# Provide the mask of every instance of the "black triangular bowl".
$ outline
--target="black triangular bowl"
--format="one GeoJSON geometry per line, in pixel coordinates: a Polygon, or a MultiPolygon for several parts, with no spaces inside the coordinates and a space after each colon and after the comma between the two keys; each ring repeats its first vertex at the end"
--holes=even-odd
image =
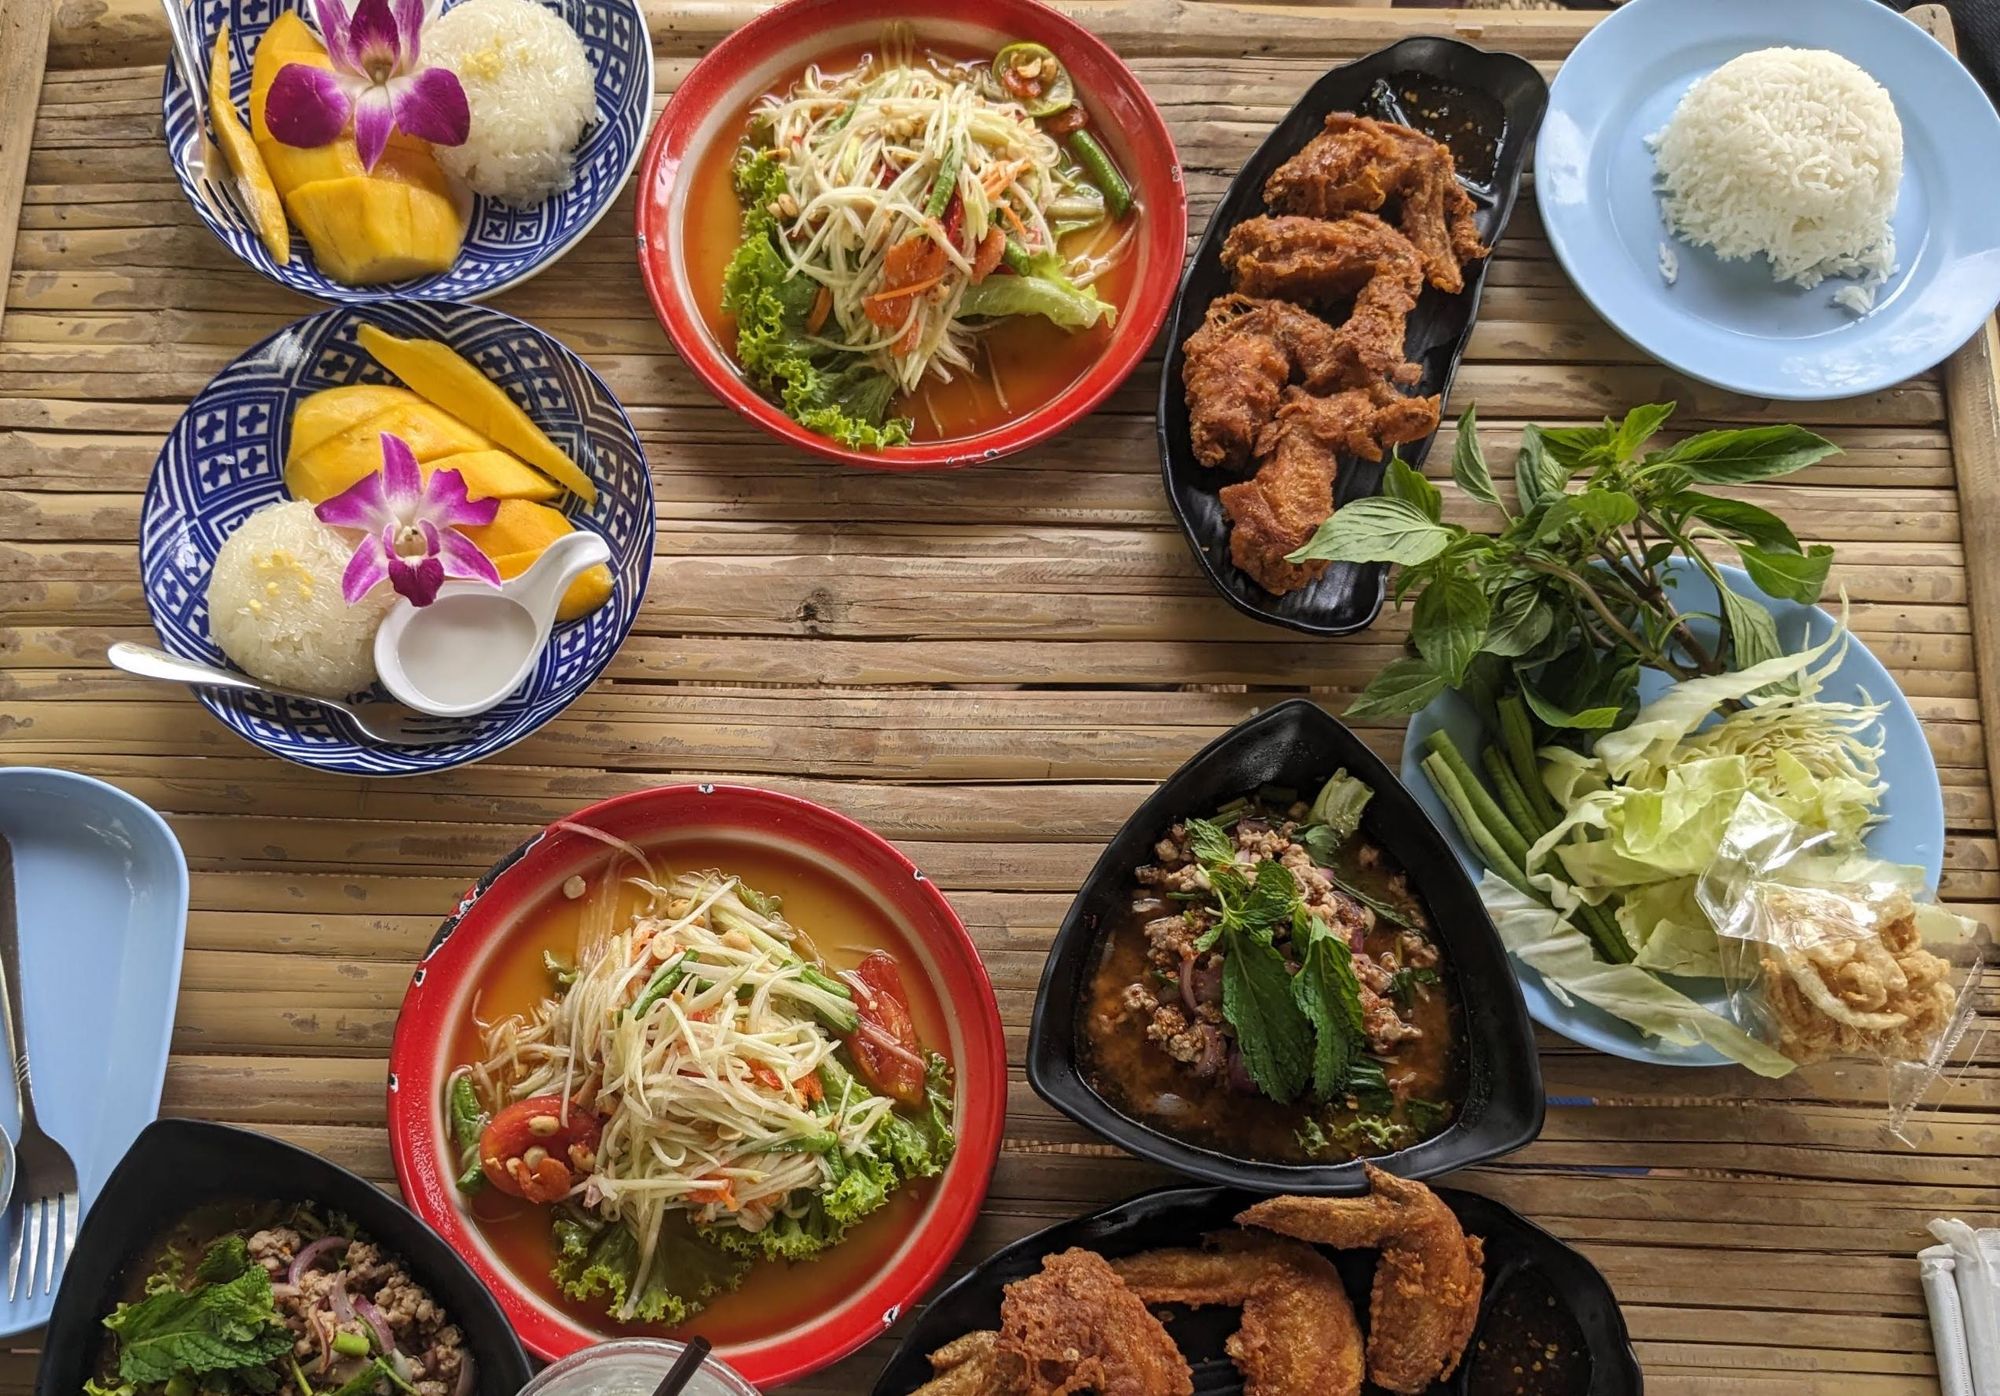
{"type": "Polygon", "coordinates": [[[1502,943],[1472,884],[1437,827],[1390,770],[1357,735],[1309,699],[1285,701],[1242,722],[1190,759],[1141,805],[1097,861],[1057,931],[1038,991],[1027,1049],[1027,1080],[1044,1100],[1084,1127],[1140,1157],[1207,1181],[1269,1193],[1354,1194],[1367,1190],[1361,1163],[1300,1165],[1235,1158],[1176,1139],[1117,1111],[1089,1085],[1080,1065],[1077,1031],[1102,927],[1122,911],[1135,867],[1151,860],[1150,849],[1172,823],[1273,783],[1308,791],[1342,767],[1373,789],[1362,829],[1397,860],[1424,901],[1443,951],[1443,970],[1457,989],[1466,1092],[1457,1116],[1443,1132],[1373,1162],[1402,1176],[1423,1179],[1506,1154],[1534,1140],[1542,1125],[1545,1105],[1531,1023],[1502,943]]]}
{"type": "Polygon", "coordinates": [[[75,1396],[94,1373],[104,1336],[101,1320],[115,1308],[127,1268],[190,1211],[208,1202],[235,1200],[305,1202],[345,1214],[373,1240],[402,1261],[458,1326],[475,1361],[478,1396],[513,1396],[533,1374],[528,1357],[495,1300],[445,1242],[390,1194],[317,1154],[248,1130],[200,1121],[171,1119],[149,1124],[117,1165],[84,1220],[46,1328],[35,1396],[75,1396]]]}
{"type": "MultiPolygon", "coordinates": [[[[1159,1247],[1193,1245],[1206,1233],[1231,1227],[1235,1215],[1257,1199],[1252,1193],[1216,1187],[1182,1187],[1154,1191],[1090,1215],[1045,1228],[1002,1249],[929,1301],[878,1378],[871,1396],[907,1396],[932,1376],[927,1355],[965,1332],[997,1328],[1003,1286],[1037,1272],[1045,1256],[1081,1246],[1113,1258],[1159,1247]]],[[[1643,1380],[1616,1297],[1603,1277],[1584,1256],[1502,1204],[1458,1189],[1436,1189],[1468,1233],[1484,1238],[1486,1288],[1471,1352],[1486,1338],[1496,1302],[1524,1272],[1533,1271],[1574,1320],[1590,1360],[1589,1396],[1641,1396],[1643,1380]]],[[[1239,1321],[1234,1309],[1175,1310],[1167,1326],[1194,1370],[1196,1396],[1239,1396],[1243,1380],[1224,1352],[1223,1342],[1239,1321]]],[[[1367,1314],[1373,1252],[1330,1252],[1364,1324],[1367,1314]]],[[[1432,1385],[1430,1392],[1453,1396],[1471,1389],[1477,1357],[1469,1357],[1448,1380],[1432,1385]]]]}
{"type": "MultiPolygon", "coordinates": [[[[1221,243],[1233,226],[1263,211],[1262,190],[1268,176],[1316,135],[1331,111],[1366,111],[1375,81],[1409,73],[1486,94],[1499,104],[1505,119],[1491,182],[1470,186],[1482,239],[1494,247],[1503,235],[1548,97],[1547,85],[1534,66],[1516,55],[1486,51],[1452,38],[1411,37],[1323,75],[1277,125],[1233,180],[1212,214],[1187,267],[1169,320],[1157,419],[1164,482],[1171,507],[1198,562],[1214,586],[1240,612],[1262,621],[1318,636],[1348,635],[1371,625],[1383,604],[1384,568],[1379,564],[1334,563],[1312,585],[1278,598],[1237,569],[1229,554],[1229,524],[1217,492],[1236,476],[1198,463],[1193,456],[1182,378],[1184,341],[1198,328],[1211,301],[1231,288],[1220,258],[1221,243]]],[[[1464,291],[1451,296],[1427,287],[1406,326],[1406,354],[1424,370],[1414,395],[1446,397],[1475,322],[1490,257],[1467,268],[1464,291]]],[[[1338,506],[1379,493],[1385,465],[1343,457],[1335,493],[1338,506]]],[[[1434,437],[1400,447],[1402,459],[1421,466],[1434,437]]]]}

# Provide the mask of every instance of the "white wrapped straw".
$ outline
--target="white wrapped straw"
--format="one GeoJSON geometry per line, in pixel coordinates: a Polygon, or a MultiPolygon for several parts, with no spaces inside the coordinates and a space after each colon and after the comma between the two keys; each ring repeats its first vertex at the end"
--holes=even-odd
{"type": "Polygon", "coordinates": [[[1918,1252],[1921,1280],[1929,1311],[1942,1396],[2000,1396],[2000,1230],[1977,1231],[1956,1218],[1934,1220],[1928,1228],[1940,1243],[1918,1252]]]}

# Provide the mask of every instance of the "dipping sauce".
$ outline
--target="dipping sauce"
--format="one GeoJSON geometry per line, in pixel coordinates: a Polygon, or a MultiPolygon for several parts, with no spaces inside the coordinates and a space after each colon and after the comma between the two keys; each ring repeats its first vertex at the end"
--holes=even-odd
{"type": "Polygon", "coordinates": [[[405,676],[418,691],[442,706],[459,706],[497,695],[505,687],[538,641],[535,620],[524,607],[496,592],[463,592],[441,596],[414,616],[403,631],[397,649],[405,676]]]}
{"type": "MultiPolygon", "coordinates": [[[[1153,849],[1158,862],[1137,870],[1130,904],[1104,934],[1079,1029],[1085,1075],[1095,1091],[1123,1114],[1186,1142],[1235,1157],[1286,1163],[1337,1162],[1404,1149],[1446,1128],[1463,1093],[1456,1004],[1451,981],[1424,907],[1393,860],[1366,833],[1355,832],[1317,869],[1305,852],[1307,806],[1287,795],[1246,800],[1217,813],[1239,845],[1238,860],[1273,856],[1295,872],[1308,907],[1348,941],[1364,1026],[1353,1088],[1320,1101],[1307,1092],[1288,1102],[1267,1096],[1249,1078],[1224,1008],[1225,940],[1204,948],[1184,909],[1209,905],[1190,889],[1201,870],[1188,855],[1188,824],[1174,825],[1153,849]]],[[[1282,929],[1274,941],[1295,975],[1301,951],[1282,929]]]]}
{"type": "Polygon", "coordinates": [[[1588,1396],[1594,1369],[1586,1341],[1570,1311],[1539,1271],[1530,1267],[1514,1274],[1488,1306],[1467,1359],[1467,1396],[1588,1396]]]}

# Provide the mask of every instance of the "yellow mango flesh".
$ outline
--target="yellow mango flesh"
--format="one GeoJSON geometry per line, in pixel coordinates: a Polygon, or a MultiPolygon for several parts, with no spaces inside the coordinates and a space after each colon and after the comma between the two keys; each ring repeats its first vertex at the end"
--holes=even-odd
{"type": "Polygon", "coordinates": [[[287,452],[288,463],[343,432],[391,410],[435,411],[417,395],[398,385],[358,384],[325,389],[310,394],[293,410],[287,452]]]}
{"type": "MultiPolygon", "coordinates": [[[[591,613],[610,599],[614,589],[614,578],[607,565],[599,564],[588,569],[574,580],[567,589],[557,608],[557,619],[564,622],[578,619],[591,613]]],[[[510,554],[493,559],[503,579],[510,579],[527,570],[541,556],[540,551],[510,554]]]]}
{"type": "Polygon", "coordinates": [[[494,449],[446,456],[421,463],[426,478],[435,469],[456,469],[464,478],[469,499],[494,498],[545,502],[560,498],[563,492],[553,482],[504,451],[494,449]]]}
{"type": "Polygon", "coordinates": [[[253,60],[250,133],[284,209],[313,250],[315,260],[330,277],[360,286],[447,270],[455,261],[463,241],[466,220],[450,183],[426,143],[397,131],[372,172],[365,171],[351,133],[314,149],[289,146],[272,137],[264,116],[268,93],[280,70],[293,62],[330,70],[324,48],[295,12],[280,14],[260,38],[253,60]]]}
{"type": "Polygon", "coordinates": [[[256,226],[261,241],[279,266],[290,263],[290,231],[278,193],[256,144],[234,106],[230,94],[229,28],[226,22],[219,28],[212,52],[209,79],[209,109],[217,144],[236,179],[237,190],[256,226]]]}
{"type": "Polygon", "coordinates": [[[548,505],[523,499],[503,499],[493,521],[484,525],[464,527],[460,530],[491,559],[519,553],[537,555],[552,542],[572,531],[570,522],[560,511],[548,505]]]}
{"type": "Polygon", "coordinates": [[[333,433],[306,449],[290,451],[285,469],[286,488],[294,497],[319,502],[335,496],[383,466],[380,436],[387,431],[402,438],[420,463],[489,450],[492,443],[430,404],[419,401],[396,405],[333,433]]]}
{"type": "Polygon", "coordinates": [[[597,491],[589,478],[502,389],[489,379],[477,367],[444,344],[426,340],[403,340],[364,322],[357,331],[359,343],[387,369],[422,396],[464,421],[588,502],[594,502],[597,491]]]}
{"type": "Polygon", "coordinates": [[[420,186],[387,179],[359,176],[315,181],[291,190],[283,200],[287,211],[312,248],[318,265],[331,277],[347,285],[370,285],[447,271],[457,259],[464,227],[451,197],[420,186]]]}

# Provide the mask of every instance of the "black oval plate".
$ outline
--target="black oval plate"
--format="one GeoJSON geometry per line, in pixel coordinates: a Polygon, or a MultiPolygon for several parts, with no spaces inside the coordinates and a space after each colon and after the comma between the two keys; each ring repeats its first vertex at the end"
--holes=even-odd
{"type": "MultiPolygon", "coordinates": [[[[871,1396],[906,1396],[932,1377],[927,1355],[967,1331],[997,1328],[1003,1286],[1038,1271],[1044,1257],[1078,1245],[1114,1257],[1159,1247],[1193,1245],[1203,1233],[1233,1227],[1233,1217],[1258,1197],[1235,1189],[1167,1188],[1043,1230],[1003,1248],[930,1301],[879,1376],[871,1396]]],[[[1486,1286],[1480,1322],[1467,1357],[1450,1379],[1429,1388],[1434,1394],[1466,1391],[1477,1352],[1499,1295],[1528,1271],[1545,1283],[1574,1320],[1591,1363],[1589,1396],[1640,1396],[1644,1384],[1616,1298],[1599,1271],[1583,1256],[1499,1202],[1455,1189],[1438,1188],[1438,1195],[1452,1208],[1467,1232],[1484,1238],[1486,1286]]],[[[1236,1310],[1175,1308],[1166,1325],[1193,1366],[1197,1396],[1238,1396],[1243,1381],[1222,1346],[1239,1321],[1236,1310]]],[[[1327,1251],[1339,1269],[1365,1330],[1374,1253],[1327,1251]]]]}
{"type": "MultiPolygon", "coordinates": [[[[1182,377],[1184,342],[1199,326],[1211,301],[1231,288],[1219,256],[1223,239],[1235,225],[1264,211],[1262,189],[1269,175],[1320,131],[1327,114],[1341,110],[1403,120],[1370,99],[1378,81],[1407,76],[1436,81],[1491,98],[1505,117],[1493,170],[1485,183],[1471,183],[1473,171],[1463,171],[1483,241],[1497,247],[1511,214],[1519,182],[1548,101],[1547,83],[1527,60],[1440,37],[1414,37],[1326,73],[1294,106],[1236,176],[1212,214],[1186,271],[1170,317],[1157,418],[1164,479],[1170,503],[1192,550],[1212,583],[1239,611],[1263,621],[1318,636],[1343,636],[1371,625],[1385,597],[1381,564],[1334,563],[1311,585],[1277,598],[1236,568],[1229,555],[1229,522],[1217,494],[1235,475],[1202,465],[1193,457],[1182,377]]],[[[1424,369],[1413,395],[1447,394],[1475,321],[1490,256],[1467,269],[1465,290],[1454,296],[1427,287],[1406,326],[1406,355],[1424,369]]],[[[1336,489],[1337,506],[1375,494],[1380,490],[1385,464],[1342,458],[1336,489]]],[[[1402,459],[1420,466],[1434,437],[1400,447],[1402,459]]]]}
{"type": "Polygon", "coordinates": [[[466,1347],[476,1359],[476,1396],[511,1396],[527,1382],[533,1369],[501,1309],[464,1262],[439,1236],[389,1194],[361,1177],[303,1149],[245,1129],[177,1118],[155,1122],[142,1131],[91,1206],[69,1259],[43,1340],[34,1396],[75,1396],[94,1373],[104,1336],[101,1320],[116,1307],[126,1269],[188,1212],[208,1202],[225,1200],[306,1202],[344,1213],[387,1251],[400,1257],[461,1329],[466,1347]]]}
{"type": "Polygon", "coordinates": [[[1545,1105],[1531,1023],[1503,945],[1472,884],[1434,823],[1387,767],[1353,732],[1309,699],[1293,699],[1249,718],[1194,756],[1141,805],[1100,857],[1066,915],[1049,952],[1035,1005],[1025,1060],[1028,1081],[1043,1099],[1079,1124],[1142,1158],[1210,1182],[1274,1193],[1353,1194],[1367,1190],[1362,1163],[1290,1164],[1237,1158],[1196,1146],[1118,1112],[1090,1086],[1079,1061],[1078,1033],[1102,926],[1124,910],[1133,868],[1151,860],[1150,849],[1173,822],[1272,783],[1308,790],[1342,767],[1373,789],[1362,828],[1399,862],[1426,904],[1444,951],[1444,971],[1457,990],[1466,1089],[1457,1116],[1440,1134],[1373,1162],[1400,1175],[1421,1180],[1499,1156],[1532,1142],[1543,1124],[1545,1105]]]}

